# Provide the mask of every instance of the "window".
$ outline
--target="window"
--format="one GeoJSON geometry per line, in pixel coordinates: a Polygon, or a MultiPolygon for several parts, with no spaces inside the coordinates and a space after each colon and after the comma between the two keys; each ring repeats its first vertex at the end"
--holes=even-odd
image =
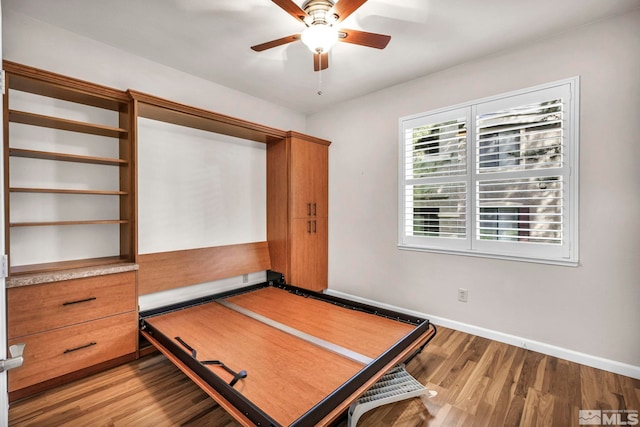
{"type": "Polygon", "coordinates": [[[567,80],[400,119],[400,159],[399,248],[426,250],[575,265],[577,261],[577,166],[578,78],[567,80]]]}

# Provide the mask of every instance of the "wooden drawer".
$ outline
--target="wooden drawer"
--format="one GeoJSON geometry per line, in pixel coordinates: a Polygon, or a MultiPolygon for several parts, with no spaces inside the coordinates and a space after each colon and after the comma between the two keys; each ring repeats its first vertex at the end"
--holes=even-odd
{"type": "Polygon", "coordinates": [[[137,306],[135,283],[135,272],[127,272],[79,279],[7,289],[8,333],[9,339],[63,327],[112,315],[136,310],[137,306]]]}
{"type": "Polygon", "coordinates": [[[94,321],[10,340],[9,345],[20,343],[26,343],[23,366],[9,372],[9,391],[13,391],[119,357],[136,351],[138,327],[136,311],[94,321]]]}

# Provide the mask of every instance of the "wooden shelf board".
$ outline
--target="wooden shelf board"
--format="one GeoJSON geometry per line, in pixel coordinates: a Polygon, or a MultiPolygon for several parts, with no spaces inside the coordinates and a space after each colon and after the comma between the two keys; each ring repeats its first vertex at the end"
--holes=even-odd
{"type": "Polygon", "coordinates": [[[137,101],[137,116],[160,121],[240,138],[266,143],[283,139],[287,135],[284,131],[233,117],[178,103],[129,89],[130,96],[137,101]]]}
{"type": "Polygon", "coordinates": [[[86,190],[64,189],[38,188],[30,188],[12,187],[8,189],[12,193],[37,193],[68,194],[91,195],[116,195],[114,196],[128,195],[128,193],[124,191],[120,191],[116,190],[115,191],[107,190],[86,190]]]}
{"type": "Polygon", "coordinates": [[[94,164],[120,166],[124,166],[128,165],[128,161],[122,159],[97,157],[62,153],[51,152],[13,148],[9,148],[9,156],[28,158],[51,160],[94,164]]]}
{"type": "Polygon", "coordinates": [[[25,124],[83,133],[116,138],[125,137],[128,133],[126,129],[84,122],[70,120],[61,118],[42,115],[26,112],[13,110],[9,110],[9,122],[25,124]]]}
{"type": "Polygon", "coordinates": [[[9,61],[3,60],[3,68],[7,73],[9,88],[15,90],[49,97],[115,111],[121,111],[129,106],[130,98],[126,92],[116,89],[76,79],[9,61]]]}
{"type": "Polygon", "coordinates": [[[97,225],[120,224],[126,224],[130,221],[126,220],[78,220],[76,221],[51,221],[29,222],[22,222],[10,223],[10,227],[24,227],[47,226],[58,226],[81,225],[97,225]]]}
{"type": "Polygon", "coordinates": [[[110,257],[96,258],[65,261],[53,262],[47,263],[15,266],[9,267],[9,275],[12,276],[60,271],[81,268],[106,266],[108,265],[132,263],[132,260],[125,257],[115,256],[110,257]]]}

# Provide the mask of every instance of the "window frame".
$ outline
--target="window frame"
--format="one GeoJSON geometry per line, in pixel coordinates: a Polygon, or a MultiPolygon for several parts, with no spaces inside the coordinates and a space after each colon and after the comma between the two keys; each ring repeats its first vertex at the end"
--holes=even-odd
{"type": "MultiPolygon", "coordinates": [[[[422,251],[571,266],[577,266],[579,261],[578,222],[579,199],[578,178],[579,156],[579,76],[518,90],[404,117],[399,118],[398,176],[398,248],[402,250],[422,251]],[[484,241],[475,237],[480,226],[480,210],[476,186],[488,176],[511,178],[510,173],[480,173],[477,161],[476,118],[488,109],[492,112],[500,111],[499,107],[514,108],[536,102],[545,102],[550,94],[562,94],[563,110],[562,128],[563,148],[562,168],[551,168],[552,175],[561,174],[563,179],[562,244],[509,242],[498,240],[484,241]],[[462,181],[466,182],[465,237],[453,239],[446,238],[409,235],[407,231],[406,214],[408,209],[407,200],[413,203],[413,197],[407,197],[408,184],[417,180],[408,178],[405,163],[407,131],[422,126],[427,126],[462,117],[466,119],[466,175],[442,178],[442,182],[462,181]]],[[[440,181],[431,177],[432,182],[440,181]]]]}

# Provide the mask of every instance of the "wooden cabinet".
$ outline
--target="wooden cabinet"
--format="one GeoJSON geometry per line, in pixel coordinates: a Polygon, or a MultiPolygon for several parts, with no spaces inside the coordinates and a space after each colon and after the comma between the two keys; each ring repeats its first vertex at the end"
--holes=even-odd
{"type": "Polygon", "coordinates": [[[290,162],[291,200],[292,218],[328,217],[328,146],[318,142],[314,142],[302,138],[311,138],[299,136],[290,136],[290,145],[291,157],[290,162]]]}
{"type": "Polygon", "coordinates": [[[8,344],[26,343],[23,367],[9,372],[9,390],[13,398],[30,394],[29,387],[46,387],[48,381],[57,384],[62,376],[122,358],[134,359],[137,348],[137,301],[135,289],[135,271],[11,288],[7,289],[8,324],[8,344]]]}
{"type": "Polygon", "coordinates": [[[311,290],[320,291],[327,288],[328,268],[327,262],[328,258],[327,244],[328,226],[328,220],[325,216],[324,218],[302,219],[293,219],[292,223],[290,265],[290,270],[291,284],[303,287],[311,290]]]}
{"type": "Polygon", "coordinates": [[[5,61],[6,83],[4,101],[5,185],[6,251],[9,255],[9,276],[107,264],[135,262],[135,149],[133,145],[132,104],[128,93],[5,61]]]}
{"type": "Polygon", "coordinates": [[[135,264],[137,257],[136,232],[136,157],[133,103],[128,93],[7,61],[2,63],[6,74],[3,117],[4,147],[5,240],[9,263],[7,286],[7,312],[8,344],[25,343],[24,366],[9,373],[10,398],[14,400],[126,360],[135,358],[137,350],[137,300],[135,264]]]}
{"type": "Polygon", "coordinates": [[[294,132],[288,132],[285,139],[268,143],[267,149],[267,237],[269,242],[272,270],[283,273],[288,283],[319,292],[327,287],[328,247],[328,148],[330,142],[294,132]]]}

